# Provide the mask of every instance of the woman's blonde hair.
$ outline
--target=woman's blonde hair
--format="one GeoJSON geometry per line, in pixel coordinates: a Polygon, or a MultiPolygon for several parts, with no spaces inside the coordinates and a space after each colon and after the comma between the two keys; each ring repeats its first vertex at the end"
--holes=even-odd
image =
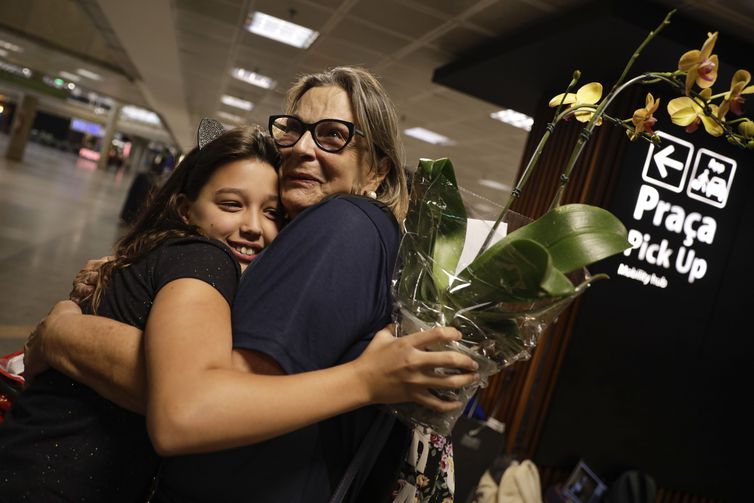
{"type": "Polygon", "coordinates": [[[294,112],[302,96],[309,90],[315,87],[332,86],[341,88],[348,94],[355,117],[356,126],[363,131],[367,140],[371,164],[370,169],[374,170],[384,164],[387,168],[387,174],[377,190],[377,199],[389,207],[398,220],[402,221],[406,214],[408,203],[408,193],[405,173],[403,167],[403,148],[398,129],[398,120],[395,106],[376,77],[365,69],[345,66],[335,68],[319,73],[303,75],[288,91],[286,103],[286,113],[294,112]]]}

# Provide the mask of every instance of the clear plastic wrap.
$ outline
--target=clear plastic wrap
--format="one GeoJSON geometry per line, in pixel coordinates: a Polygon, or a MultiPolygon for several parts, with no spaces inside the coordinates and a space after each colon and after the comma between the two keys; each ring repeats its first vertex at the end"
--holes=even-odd
{"type": "MultiPolygon", "coordinates": [[[[506,234],[532,221],[514,212],[508,212],[492,243],[482,255],[477,254],[497,215],[475,215],[481,218],[468,218],[468,211],[481,206],[477,196],[467,193],[462,200],[451,167],[426,175],[433,165],[421,172],[421,164],[412,188],[412,204],[407,218],[392,287],[400,336],[438,326],[453,326],[462,333],[462,340],[435,349],[452,349],[468,355],[479,364],[480,383],[452,391],[433,391],[442,398],[467,403],[479,388],[487,385],[489,377],[516,361],[529,358],[543,332],[588,284],[587,271],[582,267],[566,276],[549,266],[551,259],[541,246],[526,239],[494,244],[506,234]]],[[[449,435],[463,409],[448,413],[438,413],[412,402],[390,407],[400,419],[413,425],[427,426],[443,435],[449,435]]],[[[436,369],[437,373],[455,373],[458,369],[436,369]]]]}

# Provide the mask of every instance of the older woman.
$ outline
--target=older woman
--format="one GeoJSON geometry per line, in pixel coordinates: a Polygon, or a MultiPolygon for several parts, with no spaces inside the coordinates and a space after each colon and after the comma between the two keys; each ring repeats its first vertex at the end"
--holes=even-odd
{"type": "MultiPolygon", "coordinates": [[[[270,129],[283,157],[280,186],[282,203],[292,221],[243,276],[233,307],[233,343],[240,364],[257,373],[292,374],[326,368],[351,360],[361,353],[377,330],[390,321],[391,303],[389,288],[399,240],[398,220],[403,218],[407,203],[394,107],[376,79],[367,72],[352,68],[337,68],[327,72],[303,77],[288,93],[287,115],[270,117],[270,129]]],[[[208,365],[202,355],[213,339],[151,336],[147,326],[145,347],[150,374],[149,424],[153,442],[161,453],[171,455],[227,449],[218,452],[174,457],[163,463],[155,497],[159,501],[327,501],[375,415],[375,409],[363,409],[246,447],[240,447],[290,430],[291,401],[245,398],[232,376],[212,389],[207,386],[208,365]],[[249,435],[248,417],[279,414],[286,426],[264,435],[249,435]],[[196,400],[196,389],[204,390],[203,400],[196,400]],[[155,358],[163,363],[158,366],[149,366],[155,358]]],[[[81,338],[82,317],[56,313],[48,319],[43,337],[48,363],[71,376],[124,403],[142,401],[143,373],[137,364],[141,338],[129,332],[124,338],[99,336],[103,330],[113,335],[123,329],[106,320],[87,317],[89,338],[81,338]]],[[[397,466],[394,458],[388,471],[397,466]]],[[[458,366],[470,366],[456,359],[458,366]]]]}

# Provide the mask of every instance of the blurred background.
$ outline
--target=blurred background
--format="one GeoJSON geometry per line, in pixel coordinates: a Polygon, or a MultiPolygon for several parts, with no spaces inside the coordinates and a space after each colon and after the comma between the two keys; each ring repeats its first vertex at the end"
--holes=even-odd
{"type": "MultiPolygon", "coordinates": [[[[753,0],[617,1],[559,0],[0,0],[0,197],[0,349],[4,354],[19,349],[30,329],[57,300],[67,296],[71,280],[87,259],[107,255],[127,225],[133,208],[127,208],[129,191],[159,182],[194,144],[196,126],[202,117],[215,117],[229,127],[246,123],[266,124],[268,115],[282,112],[284,93],[299,74],[339,65],[362,65],[376,73],[398,106],[408,170],[421,158],[451,157],[472,211],[490,215],[506,201],[531,144],[530,131],[550,119],[542,111],[542,102],[562,91],[576,67],[585,72],[584,82],[615,79],[635,47],[672,7],[678,9],[677,21],[667,32],[673,55],[649,59],[670,72],[685,49],[700,48],[707,31],[720,30],[719,52],[728,54],[730,64],[754,69],[754,4],[753,0]]],[[[654,466],[673,462],[672,441],[658,458],[650,448],[648,462],[630,453],[621,458],[625,439],[605,454],[591,457],[608,479],[622,467],[639,466],[651,472],[673,501],[740,501],[730,482],[698,481],[694,469],[666,472],[654,466]]],[[[526,414],[535,414],[540,433],[522,440],[521,427],[507,437],[507,449],[535,457],[553,467],[552,484],[605,439],[593,439],[582,448],[546,448],[569,433],[544,424],[564,425],[543,406],[533,408],[522,398],[498,410],[501,420],[527,422],[526,414]]],[[[516,388],[493,387],[495,392],[521,397],[536,374],[520,370],[516,388]]],[[[556,377],[551,377],[542,404],[558,403],[556,377]]],[[[677,441],[695,442],[691,425],[677,441]]],[[[710,287],[711,303],[725,289],[716,284],[710,287]]],[[[738,169],[753,168],[750,155],[738,169]]],[[[718,432],[723,423],[713,421],[709,427],[718,432]]]]}

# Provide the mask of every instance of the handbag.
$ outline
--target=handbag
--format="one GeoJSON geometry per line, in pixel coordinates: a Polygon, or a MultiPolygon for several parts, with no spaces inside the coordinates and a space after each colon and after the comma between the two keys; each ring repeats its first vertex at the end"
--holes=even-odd
{"type": "Polygon", "coordinates": [[[11,407],[13,402],[21,392],[25,383],[24,378],[22,374],[24,369],[23,360],[23,351],[19,351],[0,357],[0,423],[2,423],[5,415],[11,407]]]}
{"type": "Polygon", "coordinates": [[[395,421],[394,416],[380,411],[372,423],[343,476],[330,499],[330,503],[341,503],[352,500],[358,494],[381,451],[384,444],[391,431],[395,421]]]}
{"type": "MultiPolygon", "coordinates": [[[[463,502],[467,501],[473,496],[482,476],[497,463],[499,457],[503,455],[505,444],[505,425],[494,418],[502,402],[502,397],[498,398],[491,413],[487,415],[479,405],[479,398],[478,393],[467,407],[467,413],[460,417],[452,433],[454,443],[456,466],[456,492],[457,500],[463,502]]],[[[493,469],[491,473],[497,487],[503,470],[493,469]]]]}

